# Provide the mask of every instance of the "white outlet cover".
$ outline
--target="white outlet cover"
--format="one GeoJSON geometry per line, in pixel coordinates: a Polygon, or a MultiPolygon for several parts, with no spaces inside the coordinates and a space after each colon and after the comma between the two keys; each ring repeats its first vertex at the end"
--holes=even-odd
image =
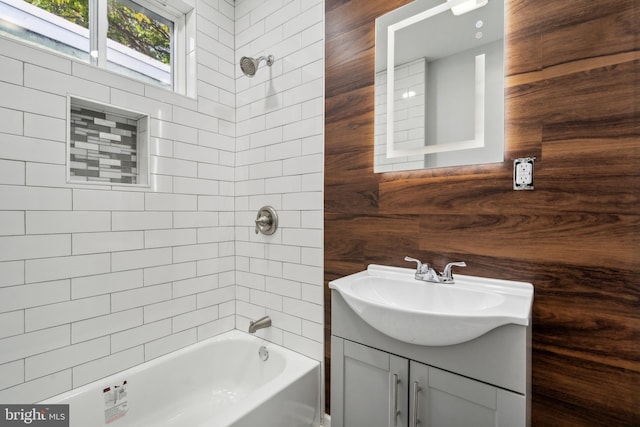
{"type": "Polygon", "coordinates": [[[516,190],[533,190],[533,178],[534,160],[535,158],[530,157],[528,158],[523,158],[515,159],[514,162],[513,189],[516,190]]]}

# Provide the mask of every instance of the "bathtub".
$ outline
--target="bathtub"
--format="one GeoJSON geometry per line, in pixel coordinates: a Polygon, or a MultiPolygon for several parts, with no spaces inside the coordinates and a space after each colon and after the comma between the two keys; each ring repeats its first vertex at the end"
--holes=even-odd
{"type": "Polygon", "coordinates": [[[315,427],[320,425],[320,368],[319,363],[299,354],[240,331],[231,331],[41,402],[45,404],[70,404],[70,427],[149,427],[228,427],[315,427]],[[258,351],[264,344],[267,353],[258,351]]]}

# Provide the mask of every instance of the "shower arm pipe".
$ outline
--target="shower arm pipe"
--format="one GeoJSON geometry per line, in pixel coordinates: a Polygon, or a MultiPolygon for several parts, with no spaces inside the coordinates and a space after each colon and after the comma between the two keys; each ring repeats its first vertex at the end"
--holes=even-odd
{"type": "Polygon", "coordinates": [[[261,56],[255,61],[259,64],[261,61],[265,60],[267,65],[270,66],[272,66],[274,61],[274,57],[273,55],[270,55],[266,56],[261,56]]]}

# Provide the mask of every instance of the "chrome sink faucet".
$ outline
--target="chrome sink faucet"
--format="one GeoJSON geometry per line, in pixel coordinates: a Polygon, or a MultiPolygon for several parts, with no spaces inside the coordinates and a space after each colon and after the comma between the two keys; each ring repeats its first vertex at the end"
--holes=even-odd
{"type": "Polygon", "coordinates": [[[414,279],[428,282],[453,284],[454,282],[452,271],[452,266],[466,267],[466,262],[451,262],[446,265],[443,272],[439,273],[428,264],[424,263],[417,259],[405,256],[404,261],[417,262],[417,267],[414,279]]]}

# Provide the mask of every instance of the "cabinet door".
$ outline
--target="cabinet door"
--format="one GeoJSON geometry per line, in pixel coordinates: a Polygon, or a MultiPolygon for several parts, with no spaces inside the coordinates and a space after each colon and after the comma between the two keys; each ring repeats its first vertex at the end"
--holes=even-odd
{"type": "Polygon", "coordinates": [[[442,370],[411,361],[409,390],[410,396],[410,427],[493,427],[497,426],[512,427],[525,426],[526,422],[525,397],[505,390],[442,370]]]}
{"type": "Polygon", "coordinates": [[[406,427],[408,422],[407,412],[408,408],[408,360],[384,352],[332,336],[331,390],[331,427],[406,427]]]}

